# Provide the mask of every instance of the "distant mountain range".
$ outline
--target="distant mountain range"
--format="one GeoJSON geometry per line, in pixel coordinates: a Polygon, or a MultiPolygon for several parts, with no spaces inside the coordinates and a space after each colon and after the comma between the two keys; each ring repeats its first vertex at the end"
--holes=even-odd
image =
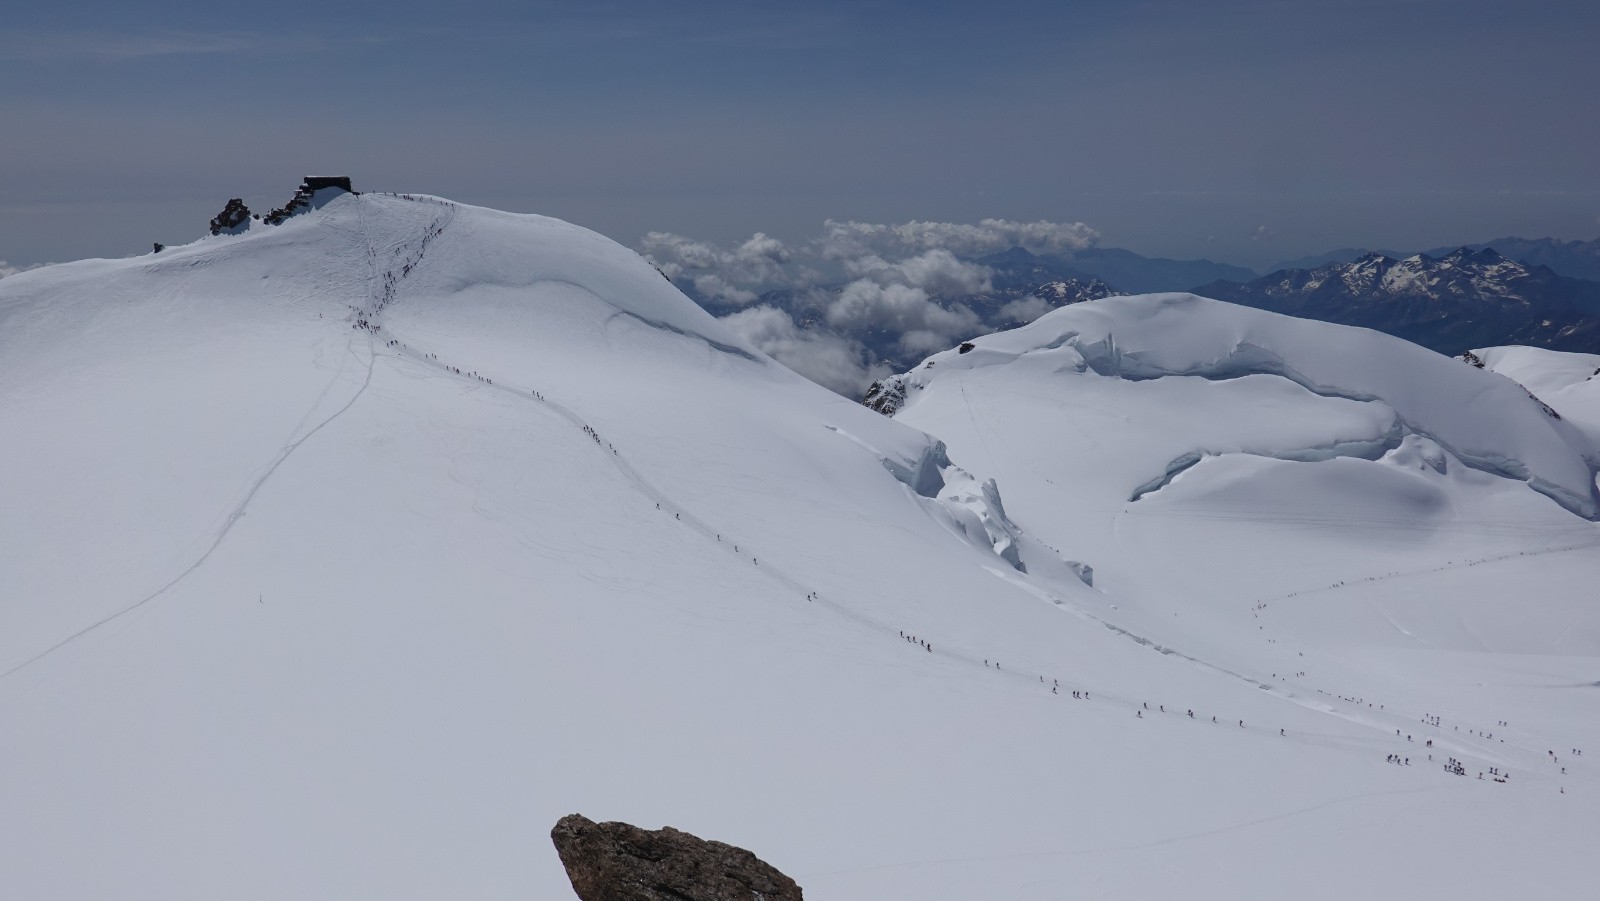
{"type": "MultiPolygon", "coordinates": [[[[1560,275],[1572,278],[1600,281],[1600,239],[1589,241],[1565,241],[1551,238],[1529,239],[1509,237],[1481,244],[1466,245],[1467,249],[1477,250],[1489,248],[1508,258],[1535,266],[1545,266],[1560,275]]],[[[1439,255],[1448,248],[1429,251],[1430,255],[1439,255]]]]}
{"type": "Polygon", "coordinates": [[[1375,249],[1346,247],[1320,254],[1306,256],[1280,262],[1266,270],[1268,275],[1283,271],[1314,269],[1331,264],[1351,263],[1364,257],[1374,253],[1394,259],[1403,259],[1411,253],[1386,249],[1375,249]]]}
{"type": "Polygon", "coordinates": [[[1371,251],[1352,261],[1278,271],[1247,282],[1215,281],[1192,289],[1196,294],[1304,318],[1365,327],[1395,335],[1452,356],[1474,347],[1507,344],[1519,344],[1566,351],[1592,352],[1600,347],[1600,283],[1559,275],[1549,267],[1511,260],[1491,247],[1461,248],[1440,255],[1418,254],[1401,259],[1371,251]]]}
{"type": "MultiPolygon", "coordinates": [[[[1428,257],[1443,257],[1462,246],[1471,250],[1491,249],[1502,256],[1534,266],[1546,266],[1557,274],[1573,278],[1600,281],[1600,239],[1589,241],[1567,241],[1551,238],[1530,239],[1517,237],[1505,237],[1482,243],[1442,247],[1423,251],[1428,257]]],[[[1284,261],[1273,267],[1272,271],[1315,268],[1332,263],[1351,263],[1371,253],[1377,253],[1395,259],[1402,259],[1413,254],[1382,249],[1343,248],[1323,254],[1284,261]]]]}

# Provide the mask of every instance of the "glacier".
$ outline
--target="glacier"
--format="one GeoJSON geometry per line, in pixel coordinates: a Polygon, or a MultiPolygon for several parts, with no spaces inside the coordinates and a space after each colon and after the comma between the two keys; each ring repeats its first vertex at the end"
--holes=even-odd
{"type": "Polygon", "coordinates": [[[1546,413],[1511,379],[1374,334],[1174,295],[1093,300],[931,358],[907,375],[906,404],[891,419],[803,380],[715,322],[630,249],[569,223],[415,195],[332,196],[301,215],[136,258],[48,266],[0,280],[0,618],[0,878],[17,897],[569,898],[547,831],[565,813],[676,827],[749,846],[821,899],[1041,899],[1102,894],[1238,898],[1442,895],[1582,894],[1594,882],[1600,775],[1570,749],[1599,745],[1600,619],[1588,589],[1600,575],[1592,432],[1546,413]],[[1186,453],[1194,463],[1130,500],[1186,453]]]}

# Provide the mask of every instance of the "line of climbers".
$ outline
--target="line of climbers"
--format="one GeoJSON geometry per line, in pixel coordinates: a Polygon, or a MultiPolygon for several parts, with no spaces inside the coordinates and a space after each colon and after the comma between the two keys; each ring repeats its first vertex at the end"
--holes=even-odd
{"type": "MultiPolygon", "coordinates": [[[[934,653],[933,643],[900,629],[899,637],[907,642],[922,648],[929,653],[934,653]]],[[[584,423],[580,429],[600,446],[607,448],[617,455],[615,447],[602,439],[597,430],[584,423]]],[[[1463,776],[1467,773],[1464,764],[1452,756],[1444,765],[1446,771],[1463,776]]],[[[493,382],[472,371],[464,372],[458,367],[440,364],[446,371],[487,382],[493,382]]],[[[1392,753],[1386,756],[1386,762],[1409,767],[1409,757],[1392,753]]],[[[1059,694],[1059,679],[1047,680],[1044,675],[1038,675],[1040,684],[1047,685],[1053,694],[1059,694]]],[[[1508,782],[1509,774],[1500,772],[1496,766],[1487,770],[1494,782],[1508,782]]],[[[1375,706],[1363,698],[1332,695],[1346,702],[1369,707],[1375,706]]],[[[1439,727],[1442,723],[1442,717],[1426,714],[1420,720],[1429,726],[1439,727]]],[[[1083,689],[1070,691],[1074,699],[1091,700],[1090,692],[1083,689]]],[[[1143,713],[1151,709],[1148,702],[1142,702],[1141,707],[1135,710],[1136,719],[1144,719],[1143,713]]],[[[983,664],[986,668],[991,666],[998,671],[1002,669],[1000,661],[983,658],[983,664]]],[[[1469,730],[1470,734],[1489,739],[1493,739],[1493,733],[1485,730],[1469,730]]],[[[361,318],[354,326],[378,331],[378,327],[361,318]]],[[[819,592],[809,591],[804,596],[809,603],[820,599],[819,592]]],[[[529,390],[529,396],[544,402],[544,396],[538,390],[529,390]]],[[[387,347],[405,347],[399,340],[390,340],[387,347]]],[[[438,362],[437,354],[423,354],[425,359],[438,362]]],[[[1184,712],[1189,719],[1196,719],[1191,707],[1184,712]]],[[[1573,748],[1570,752],[1575,756],[1581,756],[1581,749],[1573,748]]],[[[1279,737],[1288,737],[1286,729],[1279,728],[1279,737]]],[[[1238,728],[1245,728],[1245,722],[1240,718],[1236,721],[1238,728]]],[[[681,511],[674,511],[675,520],[682,521],[681,511]]],[[[1157,704],[1157,711],[1165,713],[1165,704],[1157,704]]],[[[1551,750],[1549,755],[1553,763],[1559,759],[1551,750]]],[[[1214,714],[1211,718],[1212,724],[1218,724],[1218,718],[1214,714]]],[[[1434,741],[1428,739],[1425,746],[1431,749],[1434,741]]],[[[715,537],[719,543],[723,540],[719,532],[715,537]]],[[[739,545],[732,544],[734,551],[739,553],[739,545]]],[[[1506,726],[1507,721],[1497,721],[1497,725],[1506,726]]],[[[1256,609],[1265,608],[1265,602],[1261,602],[1256,609]]],[[[657,510],[662,509],[661,502],[656,502],[657,510]]],[[[1413,737],[1405,734],[1406,741],[1411,741],[1413,737]]],[[[1396,737],[1404,734],[1397,728],[1396,737]]],[[[1303,670],[1295,676],[1305,676],[1303,670]]],[[[1565,775],[1565,767],[1560,770],[1565,775]]],[[[1479,778],[1484,778],[1480,771],[1479,778]]],[[[1563,786],[1560,793],[1565,793],[1563,786]]]]}

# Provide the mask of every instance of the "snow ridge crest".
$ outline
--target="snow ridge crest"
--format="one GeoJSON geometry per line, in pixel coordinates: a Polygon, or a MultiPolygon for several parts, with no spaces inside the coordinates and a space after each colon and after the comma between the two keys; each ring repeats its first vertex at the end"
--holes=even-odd
{"type": "MultiPolygon", "coordinates": [[[[1381,405],[1392,411],[1392,424],[1368,436],[1353,436],[1328,446],[1282,448],[1270,455],[1290,460],[1318,460],[1340,455],[1374,459],[1394,449],[1407,434],[1427,437],[1471,468],[1521,482],[1585,519],[1600,519],[1596,482],[1600,453],[1583,433],[1515,384],[1392,337],[1362,329],[1288,317],[1185,294],[1109,298],[1057,310],[1022,328],[974,339],[968,352],[944,351],[909,372],[877,383],[866,404],[892,416],[952,370],[960,373],[1001,366],[1039,367],[1026,377],[1033,380],[1089,375],[1134,382],[1191,377],[1221,382],[1263,376],[1285,379],[1317,397],[1381,405]]],[[[1209,453],[1198,447],[1173,459],[1166,471],[1132,493],[1135,498],[1159,488],[1209,453]]]]}

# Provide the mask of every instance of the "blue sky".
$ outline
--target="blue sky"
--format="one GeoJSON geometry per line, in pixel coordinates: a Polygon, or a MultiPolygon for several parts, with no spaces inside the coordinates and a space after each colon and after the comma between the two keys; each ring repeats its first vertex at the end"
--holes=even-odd
{"type": "Polygon", "coordinates": [[[1109,244],[1161,255],[1204,256],[1252,265],[1345,245],[1416,248],[1516,234],[1585,238],[1600,236],[1599,3],[1404,0],[989,3],[414,3],[88,3],[16,5],[0,34],[0,257],[16,264],[128,253],[192,238],[230,195],[274,206],[309,172],[351,173],[360,188],[433,192],[465,201],[565,217],[632,244],[652,229],[729,242],[759,229],[782,237],[814,234],[823,219],[973,221],[985,217],[1088,222],[1109,244]]]}

